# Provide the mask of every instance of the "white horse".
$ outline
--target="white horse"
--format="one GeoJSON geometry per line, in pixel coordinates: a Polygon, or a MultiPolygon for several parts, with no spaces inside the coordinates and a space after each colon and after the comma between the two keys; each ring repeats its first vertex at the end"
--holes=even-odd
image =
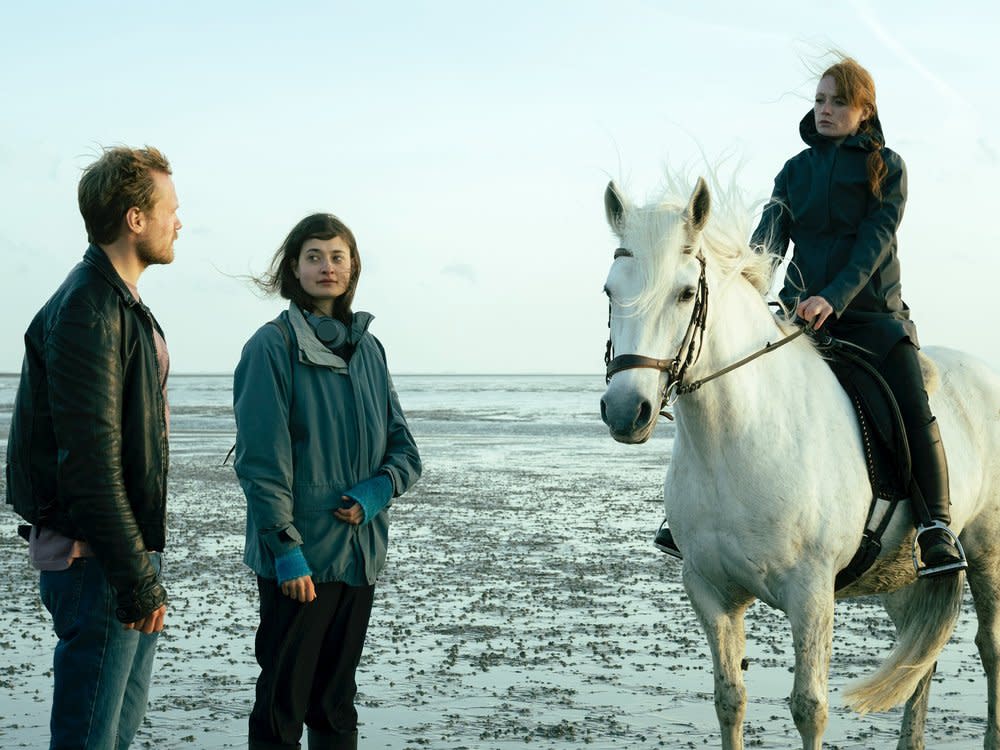
{"type": "MultiPolygon", "coordinates": [[[[750,211],[734,203],[735,189],[714,188],[728,215],[709,221],[710,193],[703,179],[691,190],[669,177],[679,197],[636,208],[610,183],[605,195],[606,216],[620,243],[605,285],[610,307],[611,378],[601,403],[603,417],[616,441],[641,444],[651,436],[665,395],[676,411],[676,436],[664,487],[667,520],[683,555],[683,582],[708,638],[714,662],[715,703],[724,748],[742,748],[746,694],[740,665],[745,652],[744,612],[755,597],[787,613],[796,655],[790,709],[805,749],[819,749],[828,718],[828,679],[835,598],[880,593],[898,632],[897,645],[877,672],[848,690],[847,702],[860,712],[884,710],[907,701],[898,748],[923,748],[923,725],[935,661],[954,630],[963,592],[965,574],[917,579],[911,559],[913,525],[908,502],[901,503],[883,538],[883,550],[873,569],[846,589],[834,593],[834,579],[859,546],[871,499],[860,430],[849,400],[809,339],[803,336],[689,392],[674,382],[679,374],[686,383],[702,379],[789,335],[793,328],[771,314],[765,300],[772,273],[771,259],[748,248],[750,211]]],[[[987,749],[1000,749],[997,709],[1000,661],[1000,414],[1000,378],[981,363],[953,350],[935,349],[923,357],[931,400],[949,457],[953,528],[960,536],[970,565],[967,573],[979,620],[976,640],[988,680],[987,749]]]]}

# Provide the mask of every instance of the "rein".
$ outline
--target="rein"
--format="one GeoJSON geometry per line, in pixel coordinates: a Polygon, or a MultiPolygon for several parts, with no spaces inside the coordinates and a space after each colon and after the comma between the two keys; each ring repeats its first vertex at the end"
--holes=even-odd
{"type": "MultiPolygon", "coordinates": [[[[681,395],[696,391],[703,385],[747,364],[760,357],[775,350],[801,336],[808,329],[802,328],[774,343],[768,341],[763,348],[701,379],[685,384],[684,377],[689,367],[697,361],[702,351],[706,326],[708,307],[708,289],[706,277],[706,264],[704,254],[699,250],[696,257],[701,267],[696,295],[691,317],[684,337],[676,355],[672,360],[654,358],[632,354],[614,355],[610,332],[611,320],[611,306],[609,300],[609,334],[605,352],[606,384],[615,373],[630,369],[648,368],[667,373],[667,381],[661,394],[660,414],[671,420],[673,416],[669,410],[681,395]]],[[[615,253],[615,257],[632,255],[631,251],[620,247],[615,253]]]]}

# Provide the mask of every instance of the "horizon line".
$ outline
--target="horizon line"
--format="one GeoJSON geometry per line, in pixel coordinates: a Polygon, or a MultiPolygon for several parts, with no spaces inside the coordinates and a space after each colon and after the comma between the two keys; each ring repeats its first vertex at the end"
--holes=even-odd
{"type": "MultiPolygon", "coordinates": [[[[468,377],[472,376],[495,377],[524,377],[579,376],[600,376],[604,374],[599,371],[592,372],[400,372],[390,373],[395,377],[401,376],[410,377],[468,377]]],[[[222,372],[170,372],[168,377],[232,377],[234,373],[222,372]]],[[[20,377],[21,372],[0,372],[0,377],[20,377]]]]}

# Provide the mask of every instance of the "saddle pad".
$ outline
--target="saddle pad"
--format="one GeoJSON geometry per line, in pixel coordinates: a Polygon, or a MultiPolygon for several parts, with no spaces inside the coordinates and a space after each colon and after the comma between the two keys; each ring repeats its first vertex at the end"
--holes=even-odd
{"type": "Polygon", "coordinates": [[[860,427],[865,458],[873,494],[868,517],[859,547],[849,564],[836,575],[835,590],[839,590],[860,578],[874,563],[881,549],[881,537],[890,520],[899,501],[909,496],[906,490],[910,482],[910,456],[904,428],[894,397],[884,380],[861,355],[847,348],[845,344],[831,340],[824,352],[830,365],[853,405],[860,427]],[[875,512],[881,503],[882,514],[875,512]]]}
{"type": "Polygon", "coordinates": [[[836,355],[829,363],[854,407],[862,434],[866,462],[874,496],[892,500],[902,499],[908,497],[910,467],[908,446],[894,398],[883,380],[851,358],[836,355]]]}

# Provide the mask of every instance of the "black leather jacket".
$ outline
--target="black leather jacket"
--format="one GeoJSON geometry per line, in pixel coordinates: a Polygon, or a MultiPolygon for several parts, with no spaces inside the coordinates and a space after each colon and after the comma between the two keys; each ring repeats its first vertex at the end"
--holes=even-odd
{"type": "Polygon", "coordinates": [[[165,513],[168,449],[164,402],[152,328],[160,329],[149,310],[133,296],[99,246],[90,245],[83,258],[32,321],[25,335],[26,351],[9,434],[7,454],[7,501],[28,521],[88,543],[117,595],[117,616],[123,623],[140,620],[164,603],[167,597],[147,552],[164,550],[166,524],[165,513]]]}

